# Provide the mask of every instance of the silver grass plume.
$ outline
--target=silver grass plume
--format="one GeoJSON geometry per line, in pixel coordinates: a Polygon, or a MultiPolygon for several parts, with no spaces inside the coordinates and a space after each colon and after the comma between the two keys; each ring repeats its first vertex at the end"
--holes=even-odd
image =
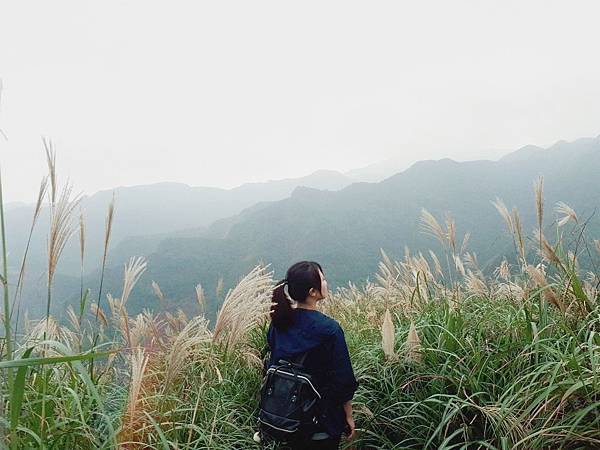
{"type": "Polygon", "coordinates": [[[382,346],[386,359],[390,360],[394,360],[397,356],[394,349],[395,347],[395,328],[391,316],[389,309],[386,309],[383,321],[381,330],[382,334],[382,346]]]}
{"type": "Polygon", "coordinates": [[[544,202],[543,200],[544,186],[544,180],[542,175],[535,181],[534,186],[535,200],[536,208],[536,212],[538,227],[541,233],[543,229],[544,202]]]}
{"type": "Polygon", "coordinates": [[[428,234],[434,237],[444,246],[446,245],[447,241],[447,235],[443,228],[435,218],[430,212],[423,208],[421,214],[421,230],[426,234],[428,234]]]}
{"type": "Polygon", "coordinates": [[[272,286],[272,272],[266,273],[267,266],[258,265],[239,282],[234,288],[229,290],[217,314],[212,340],[229,345],[246,342],[247,335],[251,329],[268,315],[271,302],[272,286]]]}
{"type": "Polygon", "coordinates": [[[421,341],[417,332],[416,327],[413,321],[411,321],[409,331],[405,345],[405,360],[408,362],[413,362],[417,363],[421,361],[422,357],[421,350],[421,341]]]}
{"type": "Polygon", "coordinates": [[[206,302],[206,298],[204,290],[201,284],[199,283],[195,288],[196,295],[196,299],[198,303],[200,311],[202,315],[205,315],[206,302]]]}
{"type": "Polygon", "coordinates": [[[162,304],[163,302],[164,304],[165,297],[158,283],[153,280],[152,280],[151,284],[153,291],[162,304]]]}
{"type": "Polygon", "coordinates": [[[522,262],[525,264],[525,241],[524,243],[522,224],[518,210],[514,207],[512,213],[512,218],[514,226],[515,240],[522,262]]]}
{"type": "Polygon", "coordinates": [[[558,214],[563,216],[558,220],[558,226],[561,227],[567,223],[572,220],[573,222],[578,223],[578,217],[575,211],[567,204],[561,201],[556,204],[554,211],[558,214]]]}
{"type": "Polygon", "coordinates": [[[144,257],[130,257],[128,264],[125,265],[124,274],[124,279],[123,290],[121,298],[121,303],[125,305],[132,290],[135,285],[146,269],[147,264],[144,257]]]}

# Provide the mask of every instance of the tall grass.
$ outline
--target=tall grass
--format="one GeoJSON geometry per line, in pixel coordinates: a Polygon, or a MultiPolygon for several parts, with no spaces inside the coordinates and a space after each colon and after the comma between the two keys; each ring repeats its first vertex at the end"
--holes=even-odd
{"type": "MultiPolygon", "coordinates": [[[[4,311],[3,316],[4,329],[3,350],[0,355],[10,361],[13,356],[12,334],[11,327],[11,312],[9,299],[8,278],[8,271],[7,252],[5,226],[5,221],[3,203],[1,170],[0,173],[0,230],[2,242],[2,274],[0,277],[3,289],[3,307],[4,311]]],[[[13,378],[12,369],[8,369],[7,375],[9,388],[12,389],[13,378]]]]}
{"type": "Polygon", "coordinates": [[[71,222],[72,212],[80,199],[71,200],[71,187],[66,183],[59,194],[55,167],[55,154],[50,143],[44,140],[49,170],[50,189],[49,193],[50,227],[48,234],[48,251],[46,317],[32,327],[28,327],[30,332],[14,341],[18,344],[13,346],[11,329],[14,308],[17,308],[16,323],[19,319],[17,299],[23,283],[26,260],[32,233],[41,209],[41,201],[46,191],[46,177],[42,181],[28,240],[15,289],[15,300],[11,306],[9,300],[8,264],[1,179],[0,184],[0,230],[3,248],[2,274],[4,313],[2,317],[4,328],[3,344],[0,354],[0,369],[3,381],[0,392],[0,405],[2,409],[0,420],[0,446],[14,448],[44,448],[57,445],[74,448],[80,444],[78,432],[68,435],[79,425],[88,437],[93,438],[95,448],[110,448],[115,440],[114,426],[104,413],[104,401],[98,388],[87,375],[82,361],[104,357],[112,352],[99,348],[99,353],[82,352],[74,353],[74,333],[58,325],[50,313],[52,301],[52,284],[61,253],[73,233],[71,222]],[[108,430],[107,434],[99,437],[94,435],[91,419],[108,430]]]}
{"type": "MultiPolygon", "coordinates": [[[[374,282],[337,288],[319,307],[341,323],[360,385],[353,402],[358,435],[353,442],[342,441],[345,448],[384,449],[600,449],[600,279],[597,273],[580,271],[578,249],[600,250],[599,243],[567,249],[568,235],[585,236],[585,225],[574,210],[564,203],[556,204],[555,242],[545,237],[543,186],[541,178],[534,187],[537,227],[531,239],[524,234],[518,210],[510,211],[499,198],[494,203],[515,245],[518,263],[513,266],[504,259],[492,274],[482,272],[475,253],[468,250],[469,235],[457,236],[455,220],[449,215],[441,221],[423,210],[422,229],[443,244],[444,254],[406,252],[402,260],[394,260],[383,251],[374,282]]],[[[147,266],[143,258],[133,258],[125,265],[123,289],[119,298],[101,291],[96,301],[88,305],[86,291],[81,285],[79,311],[69,308],[63,321],[51,317],[49,304],[44,319],[25,323],[24,333],[14,336],[7,279],[7,257],[3,257],[4,331],[0,372],[5,381],[0,387],[0,447],[22,448],[221,449],[258,449],[252,438],[256,425],[258,394],[266,352],[265,336],[274,280],[268,266],[258,265],[225,294],[221,280],[216,295],[223,299],[213,328],[202,313],[190,318],[180,309],[157,313],[147,310],[133,317],[127,311],[127,300],[147,266]]],[[[56,233],[53,273],[66,240],[72,236],[71,218],[74,208],[65,190],[59,191],[53,156],[49,156],[49,196],[61,218],[48,233],[56,233]]],[[[114,209],[112,202],[107,213],[102,271],[107,259],[114,209]]],[[[206,295],[200,283],[192,291],[202,312],[206,295]]],[[[80,216],[79,233],[82,266],[85,252],[85,225],[80,216]]],[[[154,280],[151,288],[166,307],[169,301],[154,280]]],[[[0,219],[4,224],[0,183],[0,219]]]]}

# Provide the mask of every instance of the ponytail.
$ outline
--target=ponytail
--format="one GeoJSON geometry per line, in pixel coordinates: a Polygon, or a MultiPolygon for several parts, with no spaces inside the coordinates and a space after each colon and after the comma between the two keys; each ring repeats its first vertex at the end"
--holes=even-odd
{"type": "Polygon", "coordinates": [[[301,304],[305,302],[311,287],[321,293],[321,277],[319,273],[323,271],[319,263],[312,261],[300,261],[291,266],[287,271],[286,277],[278,283],[273,291],[272,298],[272,307],[270,315],[273,325],[280,330],[285,330],[294,323],[294,309],[291,302],[293,301],[297,304],[301,304]],[[284,290],[287,284],[288,293],[284,290]]]}
{"type": "Polygon", "coordinates": [[[293,322],[293,311],[291,303],[285,292],[285,287],[287,283],[287,279],[284,279],[277,285],[273,291],[272,298],[273,305],[270,313],[271,321],[276,328],[283,330],[287,329],[293,322]]]}

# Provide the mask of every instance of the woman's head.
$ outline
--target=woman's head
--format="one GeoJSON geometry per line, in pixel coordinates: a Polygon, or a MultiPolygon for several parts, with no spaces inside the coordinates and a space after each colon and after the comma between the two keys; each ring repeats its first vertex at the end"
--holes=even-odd
{"type": "Polygon", "coordinates": [[[287,327],[293,323],[292,305],[285,292],[286,287],[290,298],[299,304],[303,304],[312,299],[318,301],[326,298],[328,294],[327,281],[326,281],[321,267],[317,262],[309,261],[300,261],[291,266],[287,271],[285,279],[280,281],[274,290],[272,300],[274,304],[271,313],[271,318],[275,327],[283,329],[287,327]]]}

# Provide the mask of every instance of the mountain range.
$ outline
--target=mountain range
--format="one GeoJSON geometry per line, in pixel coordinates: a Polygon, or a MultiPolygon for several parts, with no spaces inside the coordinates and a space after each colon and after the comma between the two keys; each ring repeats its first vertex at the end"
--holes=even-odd
{"type": "MultiPolygon", "coordinates": [[[[458,236],[471,232],[469,248],[476,252],[484,270],[492,270],[503,257],[512,258],[514,251],[503,222],[492,204],[497,197],[520,209],[526,234],[531,235],[535,222],[533,183],[540,174],[545,179],[546,216],[550,225],[553,203],[564,201],[577,210],[582,218],[591,218],[587,232],[598,237],[600,227],[594,213],[599,204],[597,175],[600,169],[600,138],[586,138],[571,142],[561,141],[548,148],[526,146],[496,161],[457,162],[447,159],[420,162],[379,182],[355,182],[346,175],[335,172],[317,172],[305,180],[283,180],[267,187],[263,184],[243,185],[228,194],[213,188],[196,188],[172,183],[117,190],[118,200],[114,226],[115,240],[105,278],[105,291],[120,296],[124,264],[130,256],[144,255],[148,260],[148,269],[129,299],[130,312],[136,312],[145,307],[157,309],[162,307],[152,293],[151,280],[158,282],[167,299],[166,308],[181,307],[193,313],[194,285],[202,283],[209,297],[209,316],[214,314],[222,298],[214,294],[219,279],[223,278],[224,292],[259,262],[270,263],[277,278],[283,278],[287,267],[297,260],[310,259],[321,262],[331,287],[366,281],[375,273],[383,249],[392,257],[401,258],[407,247],[414,251],[439,250],[439,244],[420,231],[419,220],[423,207],[442,220],[449,211],[456,220],[458,236]],[[187,211],[194,201],[206,210],[187,211]]],[[[79,293],[79,279],[72,272],[56,283],[64,302],[73,302],[79,293]]],[[[104,192],[91,197],[85,205],[88,216],[92,205],[97,205],[98,224],[112,193],[104,192]]],[[[85,285],[93,289],[98,284],[99,272],[92,270],[85,276],[85,285]]],[[[88,232],[102,236],[101,226],[88,232]]]]}

